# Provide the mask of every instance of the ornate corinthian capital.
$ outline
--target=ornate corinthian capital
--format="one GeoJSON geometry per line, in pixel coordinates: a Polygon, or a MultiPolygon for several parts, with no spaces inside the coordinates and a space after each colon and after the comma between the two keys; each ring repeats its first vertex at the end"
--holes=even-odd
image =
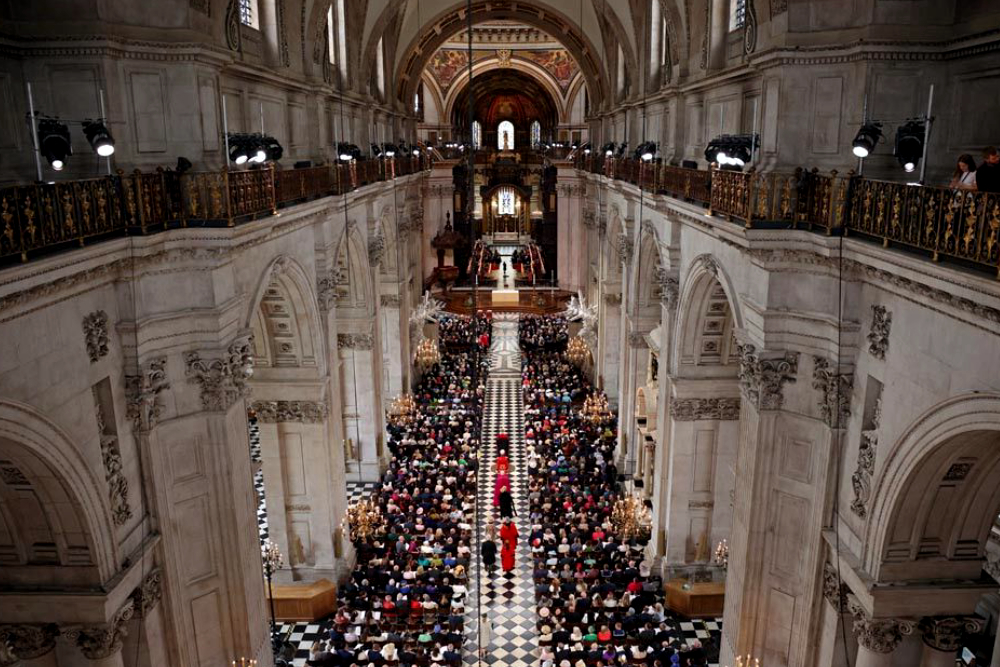
{"type": "Polygon", "coordinates": [[[920,621],[918,626],[925,644],[939,651],[955,653],[961,647],[966,634],[976,634],[982,627],[982,619],[971,617],[924,617],[920,621]]]}
{"type": "Polygon", "coordinates": [[[875,653],[887,654],[892,652],[899,646],[904,636],[912,634],[915,628],[915,622],[907,620],[890,618],[880,618],[874,619],[869,617],[855,597],[849,596],[848,608],[854,618],[853,629],[860,645],[875,653]]]}
{"type": "Polygon", "coordinates": [[[798,367],[799,352],[785,352],[784,357],[761,359],[753,344],[737,344],[740,364],[739,378],[741,391],[752,404],[762,410],[777,410],[783,406],[783,387],[785,383],[794,382],[798,367]]]}
{"type": "Polygon", "coordinates": [[[259,420],[264,423],[296,422],[305,423],[322,423],[326,419],[328,411],[326,403],[310,401],[255,401],[252,406],[259,420]]]}
{"type": "Polygon", "coordinates": [[[219,359],[202,359],[198,351],[185,352],[184,359],[188,380],[199,385],[201,389],[201,399],[204,409],[211,411],[225,411],[238,400],[249,394],[248,380],[252,372],[253,358],[251,352],[252,334],[246,334],[239,337],[228,347],[226,355],[219,359]]]}
{"type": "Polygon", "coordinates": [[[0,644],[10,648],[7,655],[0,659],[0,665],[7,665],[18,664],[18,660],[34,660],[47,654],[55,647],[55,643],[60,631],[56,624],[9,624],[0,626],[0,644]],[[10,657],[14,658],[9,662],[3,661],[10,657]]]}

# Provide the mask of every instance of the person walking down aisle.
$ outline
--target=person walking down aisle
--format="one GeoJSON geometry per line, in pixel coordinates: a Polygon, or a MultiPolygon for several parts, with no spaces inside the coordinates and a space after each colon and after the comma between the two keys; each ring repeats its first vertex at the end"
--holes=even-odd
{"type": "Polygon", "coordinates": [[[500,535],[503,545],[501,552],[501,565],[504,571],[509,573],[514,567],[517,541],[519,534],[516,524],[507,519],[504,523],[500,530],[500,535]]]}
{"type": "Polygon", "coordinates": [[[499,496],[499,502],[500,514],[502,518],[507,519],[513,518],[516,514],[514,507],[513,497],[510,492],[509,487],[505,485],[501,489],[499,496]]]}
{"type": "Polygon", "coordinates": [[[480,549],[482,561],[487,570],[491,575],[495,568],[497,548],[495,540],[496,536],[496,532],[494,524],[491,518],[488,523],[485,536],[481,543],[480,549]]]}

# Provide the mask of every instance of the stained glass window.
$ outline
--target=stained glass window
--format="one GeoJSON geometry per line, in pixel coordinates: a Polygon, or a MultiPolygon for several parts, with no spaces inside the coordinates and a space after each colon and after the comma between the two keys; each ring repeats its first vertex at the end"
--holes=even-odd
{"type": "Polygon", "coordinates": [[[497,211],[499,215],[515,215],[515,198],[513,189],[505,187],[499,190],[497,195],[498,199],[497,211]]]}
{"type": "Polygon", "coordinates": [[[745,24],[746,14],[746,0],[730,0],[730,31],[743,28],[745,24]]]}
{"type": "Polygon", "coordinates": [[[254,28],[258,28],[257,17],[257,4],[256,0],[239,0],[239,18],[241,23],[254,28]]]}
{"type": "Polygon", "coordinates": [[[533,147],[537,147],[541,142],[541,127],[540,122],[536,120],[532,122],[530,127],[531,133],[531,143],[533,147]]]}

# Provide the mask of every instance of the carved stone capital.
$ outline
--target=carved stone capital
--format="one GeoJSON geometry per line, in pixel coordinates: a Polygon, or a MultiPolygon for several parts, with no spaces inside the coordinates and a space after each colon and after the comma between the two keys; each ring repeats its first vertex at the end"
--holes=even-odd
{"type": "Polygon", "coordinates": [[[380,263],[385,255],[386,245],[385,237],[380,233],[371,238],[368,244],[369,265],[374,266],[380,263]]]}
{"type": "Polygon", "coordinates": [[[669,409],[671,417],[675,421],[722,420],[730,421],[739,419],[740,407],[740,398],[686,398],[684,399],[672,399],[669,403],[669,409]]]}
{"type": "Polygon", "coordinates": [[[884,360],[889,344],[889,337],[891,326],[891,313],[883,305],[872,305],[872,320],[870,329],[867,335],[869,353],[877,359],[884,360]]]}
{"type": "Polygon", "coordinates": [[[110,340],[108,330],[108,317],[105,311],[99,310],[85,316],[82,323],[85,339],[85,344],[90,362],[94,363],[109,353],[109,346],[110,340]]]}
{"type": "Polygon", "coordinates": [[[380,295],[380,306],[388,308],[399,308],[401,304],[401,299],[399,295],[380,295]]]}
{"type": "Polygon", "coordinates": [[[608,293],[604,295],[604,301],[606,305],[613,306],[619,306],[622,301],[622,297],[620,293],[608,293]]]}
{"type": "Polygon", "coordinates": [[[620,262],[624,265],[629,264],[633,254],[634,244],[630,236],[624,232],[621,232],[616,239],[616,248],[620,262]]]}
{"type": "Polygon", "coordinates": [[[31,660],[39,658],[50,652],[55,646],[56,639],[59,635],[59,629],[57,624],[10,624],[0,625],[0,646],[10,647],[6,655],[0,657],[0,665],[12,665],[21,660],[31,660]]]}
{"type": "Polygon", "coordinates": [[[875,653],[887,654],[892,652],[899,646],[904,636],[912,634],[915,628],[915,623],[911,621],[891,618],[871,619],[854,596],[849,596],[848,608],[854,618],[853,629],[860,645],[875,653]]]}
{"type": "Polygon", "coordinates": [[[825,358],[814,355],[813,387],[820,391],[819,408],[824,421],[830,428],[844,428],[850,416],[850,404],[853,387],[854,375],[849,373],[836,373],[831,367],[831,363],[825,358]]]}
{"type": "Polygon", "coordinates": [[[162,413],[163,407],[160,394],[171,387],[166,375],[166,358],[160,357],[148,361],[140,366],[138,375],[125,375],[125,390],[127,406],[127,417],[131,420],[133,431],[138,432],[154,429],[162,413]]]}
{"type": "Polygon", "coordinates": [[[659,292],[661,304],[671,310],[676,309],[679,295],[679,281],[668,273],[667,270],[661,267],[657,267],[655,274],[655,279],[659,292]]]}
{"type": "Polygon", "coordinates": [[[962,647],[964,635],[977,633],[982,629],[983,619],[972,617],[924,617],[920,621],[918,626],[924,643],[928,646],[939,651],[953,653],[962,647]]]}
{"type": "Polygon", "coordinates": [[[798,367],[799,352],[786,352],[782,357],[761,359],[753,344],[737,344],[740,363],[739,379],[741,391],[751,404],[762,410],[777,410],[783,406],[783,385],[790,382],[794,383],[798,367]]]}
{"type": "Polygon", "coordinates": [[[843,613],[848,610],[848,589],[842,582],[833,564],[828,562],[824,564],[823,581],[823,594],[826,600],[839,612],[843,613]]]}
{"type": "Polygon", "coordinates": [[[326,420],[328,412],[326,402],[302,401],[254,401],[251,406],[255,412],[258,420],[264,423],[298,422],[303,423],[321,423],[326,420]]]}
{"type": "Polygon", "coordinates": [[[204,409],[210,411],[226,411],[237,401],[249,395],[248,379],[252,375],[253,359],[251,352],[252,334],[244,334],[236,339],[227,349],[226,355],[219,359],[202,359],[200,353],[196,351],[187,352],[184,356],[187,377],[189,381],[198,384],[201,389],[201,400],[204,409]]]}
{"type": "Polygon", "coordinates": [[[101,660],[109,657],[121,649],[123,640],[127,633],[126,623],[132,618],[135,610],[134,600],[130,598],[110,622],[98,625],[84,626],[66,633],[67,638],[71,639],[78,647],[86,658],[90,660],[101,660]]]}
{"type": "Polygon", "coordinates": [[[162,596],[162,571],[158,568],[154,568],[144,579],[141,585],[132,593],[131,597],[134,609],[138,610],[143,617],[157,605],[162,596]]]}
{"type": "Polygon", "coordinates": [[[338,349],[373,350],[374,338],[372,334],[346,333],[348,334],[338,334],[337,339],[338,349]]]}

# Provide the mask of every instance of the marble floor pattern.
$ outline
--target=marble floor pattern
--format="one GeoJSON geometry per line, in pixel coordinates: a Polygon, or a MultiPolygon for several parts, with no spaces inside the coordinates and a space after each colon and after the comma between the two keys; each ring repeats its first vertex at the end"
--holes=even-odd
{"type": "Polygon", "coordinates": [[[492,516],[499,530],[499,509],[492,506],[497,453],[496,436],[505,432],[511,437],[509,450],[511,489],[515,505],[515,521],[520,534],[514,570],[507,577],[498,565],[491,575],[480,564],[470,572],[470,597],[466,613],[465,665],[487,664],[525,667],[537,663],[536,617],[530,553],[527,547],[527,536],[530,531],[527,490],[528,478],[523,438],[523,410],[516,314],[495,317],[492,345],[490,351],[491,370],[487,383],[481,438],[477,495],[477,539],[473,547],[478,555],[480,540],[484,537],[488,518],[492,516]],[[485,610],[493,626],[493,640],[482,660],[478,656],[478,617],[485,610]]]}

